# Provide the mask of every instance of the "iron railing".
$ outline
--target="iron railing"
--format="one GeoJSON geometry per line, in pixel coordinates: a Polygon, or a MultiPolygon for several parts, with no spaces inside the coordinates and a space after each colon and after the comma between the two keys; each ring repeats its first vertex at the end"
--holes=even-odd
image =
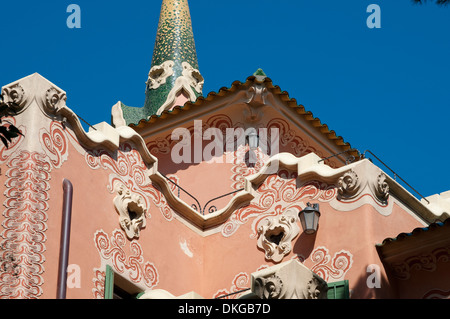
{"type": "Polygon", "coordinates": [[[366,158],[366,152],[370,153],[370,154],[388,169],[393,175],[395,181],[398,178],[404,183],[412,190],[429,204],[430,203],[428,199],[426,198],[419,192],[401,177],[386,164],[378,157],[372,152],[369,150],[367,150],[362,154],[363,158],[366,158]]]}
{"type": "Polygon", "coordinates": [[[198,212],[203,215],[205,215],[206,210],[209,214],[216,212],[218,210],[216,206],[213,205],[209,206],[211,203],[217,200],[234,194],[239,192],[243,190],[244,188],[239,189],[213,198],[206,202],[206,203],[202,208],[202,206],[198,200],[191,194],[164,174],[161,173],[162,176],[171,183],[177,187],[178,191],[178,197],[180,197],[180,190],[186,194],[196,202],[192,204],[191,203],[191,207],[198,212]]]}
{"type": "Polygon", "coordinates": [[[245,288],[247,289],[243,289],[238,291],[223,295],[217,297],[214,299],[220,299],[228,297],[234,295],[245,292],[251,289],[252,288],[245,288]]]}
{"type": "MultiPolygon", "coordinates": [[[[373,157],[389,170],[393,175],[394,180],[397,181],[397,177],[398,178],[404,183],[413,191],[423,199],[429,203],[430,203],[428,199],[426,198],[418,191],[405,180],[401,177],[399,175],[377,156],[372,152],[369,150],[365,150],[362,154],[359,150],[355,149],[350,149],[345,151],[329,156],[318,161],[318,163],[343,154],[345,153],[352,152],[357,152],[358,154],[358,158],[352,155],[351,154],[349,158],[346,158],[346,164],[352,163],[356,160],[358,160],[366,158],[366,153],[370,153],[373,157]]],[[[370,157],[369,160],[371,160],[370,157]]]]}

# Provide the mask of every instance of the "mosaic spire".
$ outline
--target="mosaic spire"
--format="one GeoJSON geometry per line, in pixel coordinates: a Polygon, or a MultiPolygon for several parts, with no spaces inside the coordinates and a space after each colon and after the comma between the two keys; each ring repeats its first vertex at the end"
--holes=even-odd
{"type": "Polygon", "coordinates": [[[193,32],[191,18],[187,0],[164,0],[162,4],[159,23],[156,38],[151,67],[147,83],[145,107],[149,111],[149,115],[155,114],[159,115],[163,111],[169,109],[175,101],[176,97],[184,90],[184,94],[188,96],[190,100],[195,101],[198,96],[202,94],[203,79],[198,70],[198,64],[193,32]]]}
{"type": "Polygon", "coordinates": [[[182,94],[190,100],[195,101],[202,93],[203,84],[204,80],[199,71],[191,19],[188,2],[187,0],[163,0],[162,5],[152,60],[151,67],[146,84],[146,95],[144,107],[140,108],[135,108],[121,105],[124,119],[127,125],[131,123],[137,123],[142,119],[146,119],[153,115],[160,115],[164,110],[169,110],[173,107],[178,96],[182,94]]]}
{"type": "Polygon", "coordinates": [[[187,0],[163,0],[153,55],[152,66],[161,65],[164,61],[173,60],[180,68],[182,62],[187,62],[194,68],[198,69],[198,65],[193,32],[191,19],[188,2],[187,0]]]}

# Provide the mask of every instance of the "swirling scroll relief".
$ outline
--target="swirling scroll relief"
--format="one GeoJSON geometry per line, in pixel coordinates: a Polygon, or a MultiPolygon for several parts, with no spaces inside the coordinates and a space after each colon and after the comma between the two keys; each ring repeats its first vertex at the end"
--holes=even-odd
{"type": "Polygon", "coordinates": [[[6,199],[4,203],[5,209],[3,214],[5,218],[2,224],[4,229],[1,235],[2,239],[1,244],[2,248],[1,259],[5,259],[6,254],[11,253],[16,260],[20,261],[15,274],[3,271],[0,275],[0,298],[37,299],[43,294],[43,279],[46,245],[45,247],[49,204],[48,204],[50,184],[49,185],[51,166],[46,157],[40,153],[24,151],[22,150],[10,158],[7,164],[9,168],[6,174],[7,179],[5,183],[6,188],[5,193],[6,199]]]}
{"type": "MultiPolygon", "coordinates": [[[[67,139],[59,123],[51,122],[49,131],[43,127],[40,131],[40,144],[35,145],[39,151],[29,151],[21,150],[17,147],[25,138],[20,138],[15,142],[11,144],[9,150],[0,149],[0,161],[5,161],[8,167],[5,184],[4,219],[2,225],[4,229],[1,235],[2,260],[5,254],[11,254],[18,262],[14,275],[5,272],[0,275],[0,296],[10,298],[27,298],[32,299],[39,298],[43,293],[43,279],[46,245],[47,239],[46,235],[49,205],[49,196],[51,173],[52,169],[59,168],[67,158],[67,139]]],[[[21,126],[22,132],[26,132],[26,128],[21,126]]],[[[16,123],[12,117],[11,122],[16,123]]],[[[9,91],[14,96],[13,92],[9,91]]]]}
{"type": "Polygon", "coordinates": [[[314,264],[310,269],[326,281],[335,281],[342,280],[347,272],[351,267],[353,263],[353,256],[349,251],[343,250],[336,252],[331,258],[329,251],[326,247],[320,246],[315,249],[311,254],[310,258],[314,264]]]}
{"type": "Polygon", "coordinates": [[[94,287],[92,291],[95,298],[103,298],[104,294],[105,266],[107,264],[111,265],[114,270],[120,274],[124,275],[134,283],[145,285],[149,289],[157,285],[159,281],[159,274],[154,264],[145,260],[143,254],[143,250],[140,244],[136,241],[131,241],[127,247],[127,241],[123,233],[117,229],[109,237],[102,229],[96,232],[94,238],[94,242],[102,261],[100,268],[94,268],[94,287]]]}
{"type": "Polygon", "coordinates": [[[339,200],[343,202],[348,202],[353,201],[362,195],[365,191],[369,191],[372,198],[382,205],[386,205],[389,197],[389,185],[386,176],[383,172],[357,172],[353,168],[340,177],[337,183],[338,189],[339,200]]]}
{"type": "Polygon", "coordinates": [[[157,185],[152,185],[149,176],[148,169],[138,151],[130,143],[125,143],[120,145],[116,155],[106,150],[95,150],[86,152],[85,159],[89,167],[93,169],[105,169],[111,171],[109,178],[109,184],[108,188],[113,194],[116,183],[123,184],[132,192],[143,197],[143,205],[148,208],[150,205],[150,200],[158,208],[165,219],[169,221],[173,220],[173,211],[169,206],[163,194],[157,185]]]}
{"type": "Polygon", "coordinates": [[[237,210],[222,227],[222,235],[226,237],[230,236],[235,233],[238,228],[252,219],[254,220],[252,225],[253,231],[251,237],[257,237],[257,229],[260,221],[266,218],[280,215],[287,210],[292,209],[299,211],[303,208],[301,205],[302,200],[306,199],[311,200],[318,200],[323,202],[330,201],[337,196],[336,186],[314,180],[297,185],[297,173],[282,169],[277,174],[269,176],[258,188],[256,198],[248,205],[237,210]]]}

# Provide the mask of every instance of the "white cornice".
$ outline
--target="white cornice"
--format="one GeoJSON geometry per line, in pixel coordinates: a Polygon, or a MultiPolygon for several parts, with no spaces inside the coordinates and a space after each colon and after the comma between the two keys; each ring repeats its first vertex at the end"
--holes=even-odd
{"type": "MultiPolygon", "coordinates": [[[[58,120],[69,125],[81,145],[88,149],[103,148],[115,152],[123,142],[132,142],[148,169],[148,175],[152,182],[159,185],[170,206],[183,218],[203,232],[208,231],[224,223],[236,210],[252,200],[257,194],[258,185],[264,181],[269,175],[278,172],[273,168],[286,168],[297,172],[298,178],[304,182],[314,179],[336,185],[339,190],[340,197],[329,203],[337,209],[346,211],[355,209],[364,204],[371,204],[383,215],[390,214],[394,200],[402,203],[423,220],[429,223],[443,217],[435,214],[400,185],[368,160],[363,160],[335,169],[324,164],[320,157],[313,153],[301,157],[297,157],[289,153],[282,153],[274,155],[258,173],[245,179],[244,189],[236,194],[225,207],[211,214],[202,215],[176,196],[172,191],[169,182],[158,170],[158,160],[149,151],[143,138],[131,128],[126,126],[112,127],[106,123],[101,123],[93,126],[97,129],[85,132],[77,115],[65,104],[66,98],[65,92],[41,76],[36,73],[5,86],[2,90],[5,100],[14,100],[18,106],[17,112],[22,113],[35,101],[45,116],[54,120],[58,120]],[[384,204],[387,194],[393,199],[384,204]],[[367,192],[372,196],[359,196],[367,192]]],[[[225,107],[234,97],[234,102],[244,98],[241,94],[236,94],[231,98],[214,102],[215,108],[201,110],[202,114],[214,111],[221,107],[225,107]]],[[[197,111],[188,116],[198,115],[197,111]]]]}

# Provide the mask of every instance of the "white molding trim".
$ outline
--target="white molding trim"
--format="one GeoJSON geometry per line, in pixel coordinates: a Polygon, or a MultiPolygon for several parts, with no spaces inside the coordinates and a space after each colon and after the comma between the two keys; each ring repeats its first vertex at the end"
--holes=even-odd
{"type": "MultiPolygon", "coordinates": [[[[149,179],[160,186],[169,204],[178,214],[204,232],[225,222],[235,211],[239,207],[255,198],[258,185],[264,181],[269,175],[277,172],[276,168],[283,167],[297,172],[299,179],[304,182],[314,179],[337,185],[340,189],[340,196],[329,203],[337,209],[346,211],[355,209],[364,204],[370,204],[382,214],[387,216],[392,210],[393,202],[398,200],[418,216],[429,223],[433,222],[447,214],[437,215],[426,206],[431,206],[421,202],[400,185],[367,159],[363,160],[335,169],[324,164],[320,157],[313,153],[301,157],[297,157],[289,153],[282,153],[272,156],[259,173],[245,179],[244,189],[236,194],[225,207],[211,214],[203,216],[177,197],[172,191],[168,181],[158,171],[158,160],[149,151],[142,136],[128,126],[120,126],[115,128],[104,122],[93,126],[97,129],[85,132],[77,116],[66,104],[66,92],[36,73],[1,88],[6,101],[15,101],[18,105],[17,112],[21,113],[35,101],[45,116],[53,120],[58,120],[69,125],[82,146],[89,149],[100,148],[116,151],[122,143],[131,141],[147,166],[149,179]],[[358,177],[364,179],[359,190],[358,196],[346,196],[347,189],[344,183],[339,186],[339,179],[352,170],[358,177]],[[386,197],[389,192],[389,199],[386,204],[386,197]],[[368,193],[372,196],[360,196],[368,193]]],[[[229,104],[222,101],[217,104],[222,105],[229,104]]],[[[234,98],[242,97],[237,93],[234,98]]]]}
{"type": "Polygon", "coordinates": [[[326,282],[296,259],[295,259],[267,268],[251,274],[252,281],[251,286],[252,293],[262,299],[326,299],[328,287],[326,282]]]}

